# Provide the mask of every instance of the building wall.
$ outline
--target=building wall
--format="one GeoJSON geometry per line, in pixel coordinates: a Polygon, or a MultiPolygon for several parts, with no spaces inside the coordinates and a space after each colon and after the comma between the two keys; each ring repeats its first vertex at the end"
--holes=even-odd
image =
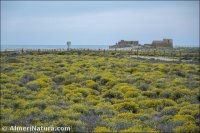
{"type": "Polygon", "coordinates": [[[115,44],[116,45],[110,46],[108,47],[111,48],[124,48],[128,47],[135,48],[139,46],[139,47],[148,48],[173,48],[173,40],[171,39],[165,39],[161,40],[156,40],[152,41],[152,44],[144,44],[142,47],[139,43],[139,41],[128,41],[122,40],[115,44]]]}
{"type": "Polygon", "coordinates": [[[115,44],[117,45],[109,46],[109,48],[119,48],[130,47],[139,46],[139,42],[137,41],[126,41],[122,40],[117,43],[115,44]]]}
{"type": "Polygon", "coordinates": [[[160,47],[164,47],[173,48],[173,40],[171,39],[164,39],[161,41],[153,41],[151,45],[151,46],[156,48],[160,47]]]}

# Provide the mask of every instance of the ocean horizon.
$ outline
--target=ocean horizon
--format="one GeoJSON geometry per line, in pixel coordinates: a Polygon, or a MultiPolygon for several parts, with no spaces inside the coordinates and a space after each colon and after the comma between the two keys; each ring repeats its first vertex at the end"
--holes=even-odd
{"type": "MultiPolygon", "coordinates": [[[[67,45],[1,45],[1,46],[0,50],[2,51],[9,50],[7,51],[16,50],[20,50],[22,49],[27,50],[42,49],[40,50],[49,49],[67,49],[67,45]]],[[[109,49],[109,46],[111,45],[71,45],[70,48],[73,49],[90,49],[94,50],[103,49],[107,49],[105,50],[109,49]]],[[[185,47],[195,48],[197,47],[187,46],[173,46],[174,48],[185,47]]]]}
{"type": "MultiPolygon", "coordinates": [[[[24,50],[31,49],[67,49],[67,46],[65,45],[1,45],[1,51],[8,50],[13,50],[26,49],[24,50]]],[[[95,50],[100,49],[109,49],[109,45],[71,45],[70,48],[73,49],[91,49],[95,50]]]]}

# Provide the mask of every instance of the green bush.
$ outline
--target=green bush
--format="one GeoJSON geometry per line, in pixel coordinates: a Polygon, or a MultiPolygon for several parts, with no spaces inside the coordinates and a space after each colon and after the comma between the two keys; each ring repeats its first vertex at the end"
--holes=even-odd
{"type": "Polygon", "coordinates": [[[126,120],[135,119],[136,118],[136,114],[131,112],[122,112],[124,113],[120,113],[117,115],[117,119],[121,119],[126,120]]]}
{"type": "Polygon", "coordinates": [[[110,128],[97,126],[98,127],[94,127],[96,128],[92,131],[94,132],[98,132],[96,133],[103,132],[111,132],[110,128]]]}
{"type": "Polygon", "coordinates": [[[83,113],[87,113],[88,111],[87,107],[82,104],[74,104],[69,107],[74,110],[76,112],[83,113]]]}
{"type": "Polygon", "coordinates": [[[57,75],[52,79],[56,84],[60,84],[64,82],[65,81],[65,77],[62,75],[57,75]]]}
{"type": "Polygon", "coordinates": [[[9,57],[6,61],[6,63],[21,63],[23,62],[15,57],[9,57]]]}
{"type": "Polygon", "coordinates": [[[84,84],[86,85],[84,86],[97,90],[99,90],[99,86],[95,81],[91,80],[86,80],[84,84]]]}
{"type": "Polygon", "coordinates": [[[95,113],[99,115],[102,115],[113,116],[116,112],[113,105],[109,103],[102,103],[102,102],[98,104],[95,106],[95,113]]]}
{"type": "Polygon", "coordinates": [[[153,100],[149,99],[150,100],[144,100],[139,102],[140,106],[140,107],[145,108],[152,108],[156,110],[157,111],[161,111],[164,107],[169,106],[173,106],[177,104],[172,100],[170,99],[157,99],[153,100]]]}
{"type": "Polygon", "coordinates": [[[29,73],[25,73],[21,78],[20,82],[21,81],[23,84],[27,84],[25,83],[35,80],[36,78],[33,74],[29,73]]]}
{"type": "Polygon", "coordinates": [[[199,127],[194,124],[186,124],[182,126],[178,126],[174,129],[173,130],[174,132],[179,133],[184,133],[182,132],[187,133],[196,133],[200,132],[200,127],[199,127]]]}
{"type": "Polygon", "coordinates": [[[38,80],[34,80],[27,83],[27,88],[32,89],[30,90],[36,91],[40,89],[48,86],[48,82],[47,84],[43,79],[36,79],[38,80]]]}
{"type": "Polygon", "coordinates": [[[146,91],[150,89],[151,88],[147,85],[141,85],[137,86],[138,89],[142,91],[146,91]]]}
{"type": "Polygon", "coordinates": [[[138,127],[130,127],[132,128],[124,129],[125,130],[120,130],[120,132],[124,133],[137,132],[158,132],[158,131],[150,127],[144,127],[146,128],[138,127]]]}
{"type": "Polygon", "coordinates": [[[140,95],[139,91],[127,91],[124,96],[126,97],[124,98],[132,98],[136,97],[140,95]]]}
{"type": "Polygon", "coordinates": [[[44,101],[37,100],[39,101],[34,101],[27,104],[26,107],[27,108],[32,108],[37,107],[39,109],[44,110],[47,106],[46,102],[44,101]]]}
{"type": "Polygon", "coordinates": [[[161,112],[162,117],[163,116],[166,115],[176,115],[178,113],[179,109],[177,107],[171,106],[169,107],[165,107],[161,112]]]}
{"type": "Polygon", "coordinates": [[[137,113],[138,109],[139,109],[139,105],[134,102],[124,102],[122,103],[116,104],[115,106],[118,110],[123,112],[124,111],[129,111],[133,113],[137,113]]]}
{"type": "Polygon", "coordinates": [[[112,90],[110,90],[106,91],[106,92],[103,96],[106,98],[112,98],[123,99],[124,96],[123,95],[121,92],[112,90]]]}
{"type": "Polygon", "coordinates": [[[100,79],[102,80],[100,81],[102,85],[106,85],[106,83],[110,81],[110,79],[105,77],[100,79]]]}
{"type": "Polygon", "coordinates": [[[156,98],[157,96],[156,92],[150,91],[145,91],[141,93],[143,94],[142,95],[146,96],[150,98],[156,98]]]}
{"type": "Polygon", "coordinates": [[[160,93],[160,97],[165,98],[172,98],[172,93],[174,92],[170,89],[167,89],[165,90],[160,93]]]}

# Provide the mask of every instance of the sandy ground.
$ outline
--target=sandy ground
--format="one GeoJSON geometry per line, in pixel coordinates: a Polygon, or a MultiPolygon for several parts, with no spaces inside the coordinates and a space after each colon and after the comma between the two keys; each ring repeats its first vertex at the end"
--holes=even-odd
{"type": "Polygon", "coordinates": [[[153,56],[142,56],[132,55],[129,57],[136,58],[148,59],[152,59],[164,61],[175,62],[179,61],[184,62],[192,62],[192,60],[182,60],[170,58],[165,57],[153,56]]]}

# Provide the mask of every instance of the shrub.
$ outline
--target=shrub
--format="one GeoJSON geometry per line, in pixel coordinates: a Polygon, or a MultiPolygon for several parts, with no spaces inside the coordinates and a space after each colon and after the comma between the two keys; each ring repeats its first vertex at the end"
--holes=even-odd
{"type": "Polygon", "coordinates": [[[187,133],[196,133],[200,132],[200,127],[195,125],[196,124],[185,124],[182,126],[178,126],[174,129],[173,130],[174,132],[179,133],[184,133],[182,132],[187,133]]]}
{"type": "Polygon", "coordinates": [[[100,81],[101,77],[102,76],[98,75],[93,78],[93,79],[95,82],[100,81]]]}
{"type": "Polygon", "coordinates": [[[120,119],[116,119],[114,122],[114,128],[117,130],[121,130],[126,129],[132,127],[135,123],[132,121],[120,119]]]}
{"type": "Polygon", "coordinates": [[[138,89],[142,91],[146,91],[150,89],[151,88],[147,85],[141,85],[137,87],[138,89]]]}
{"type": "Polygon", "coordinates": [[[30,73],[25,73],[21,78],[20,82],[21,81],[24,85],[25,84],[28,82],[32,81],[36,79],[36,77],[30,73]]]}
{"type": "Polygon", "coordinates": [[[65,77],[62,75],[58,75],[56,76],[52,79],[56,84],[60,84],[65,81],[65,77]]]}
{"type": "Polygon", "coordinates": [[[135,119],[136,118],[136,114],[135,114],[131,112],[123,112],[125,113],[120,113],[117,115],[117,119],[121,119],[126,120],[135,119]]]}
{"type": "Polygon", "coordinates": [[[185,75],[182,71],[178,70],[176,73],[176,75],[181,77],[185,77],[185,75]]]}
{"type": "Polygon", "coordinates": [[[180,126],[187,123],[192,123],[190,122],[194,121],[194,117],[190,115],[175,115],[172,120],[173,122],[177,122],[181,123],[180,126]]]}
{"type": "Polygon", "coordinates": [[[157,113],[157,111],[156,111],[152,108],[148,108],[142,109],[140,106],[140,109],[138,113],[149,114],[149,115],[153,115],[157,113]]]}
{"type": "Polygon", "coordinates": [[[126,83],[132,84],[136,82],[135,78],[132,76],[128,76],[125,80],[126,83]]]}
{"type": "Polygon", "coordinates": [[[138,111],[139,107],[139,105],[134,102],[124,102],[122,103],[116,104],[115,106],[118,110],[123,112],[124,111],[129,111],[133,113],[136,113],[138,111]]]}
{"type": "Polygon", "coordinates": [[[86,107],[87,106],[82,105],[84,104],[80,104],[76,103],[78,104],[74,104],[70,106],[70,108],[77,112],[82,113],[87,113],[88,111],[86,107]]]}
{"type": "Polygon", "coordinates": [[[76,88],[74,91],[74,93],[80,93],[85,97],[86,97],[91,94],[91,89],[89,88],[76,88]]]}
{"type": "Polygon", "coordinates": [[[110,128],[106,127],[102,127],[98,126],[94,128],[93,132],[101,133],[104,132],[111,132],[110,128]]]}
{"type": "Polygon", "coordinates": [[[127,129],[121,130],[120,131],[120,132],[124,133],[122,132],[127,133],[125,132],[129,133],[134,132],[135,133],[139,132],[137,133],[142,132],[159,132],[154,129],[150,127],[141,128],[137,127],[132,127],[127,129]]]}
{"type": "Polygon", "coordinates": [[[127,129],[121,130],[120,131],[120,132],[124,133],[128,133],[139,132],[137,133],[142,132],[143,132],[142,128],[140,128],[134,127],[136,128],[132,127],[127,129]]]}
{"type": "Polygon", "coordinates": [[[132,98],[136,97],[140,95],[139,91],[127,91],[124,96],[126,97],[124,98],[132,98]]]}
{"type": "Polygon", "coordinates": [[[1,108],[1,120],[5,120],[6,122],[6,118],[8,120],[11,116],[12,112],[13,114],[13,109],[11,108],[1,108]]]}
{"type": "Polygon", "coordinates": [[[187,109],[182,109],[177,113],[180,115],[192,115],[193,114],[193,110],[187,109]]]}
{"type": "Polygon", "coordinates": [[[112,98],[123,99],[123,94],[122,93],[118,91],[109,90],[107,91],[106,92],[103,96],[106,98],[112,98]]]}
{"type": "Polygon", "coordinates": [[[32,89],[30,90],[36,91],[41,88],[46,86],[46,83],[44,81],[40,80],[35,80],[27,83],[27,88],[32,89]]]}
{"type": "Polygon", "coordinates": [[[91,88],[97,90],[99,89],[99,88],[98,84],[94,81],[92,80],[89,80],[85,81],[86,88],[87,87],[91,88]]]}
{"type": "Polygon", "coordinates": [[[176,107],[171,106],[169,107],[165,107],[161,112],[162,117],[164,115],[176,115],[178,113],[179,109],[176,107]]]}
{"type": "Polygon", "coordinates": [[[137,68],[136,68],[127,68],[126,67],[125,72],[133,74],[132,73],[139,71],[138,70],[137,68]]]}
{"type": "Polygon", "coordinates": [[[178,90],[173,91],[172,95],[172,99],[176,100],[185,96],[190,95],[190,91],[186,89],[180,89],[182,90],[178,89],[180,90],[176,89],[178,90]]]}
{"type": "Polygon", "coordinates": [[[10,82],[9,78],[10,77],[3,73],[0,73],[1,77],[0,84],[1,82],[1,85],[5,83],[9,83],[10,82]]]}
{"type": "Polygon", "coordinates": [[[34,101],[30,103],[25,107],[28,108],[32,108],[36,107],[41,110],[44,110],[47,106],[46,102],[38,100],[34,101]]]}
{"type": "Polygon", "coordinates": [[[36,81],[32,81],[33,82],[29,82],[27,85],[28,88],[32,90],[37,90],[43,87],[42,86],[43,83],[36,81]]]}
{"type": "Polygon", "coordinates": [[[154,100],[148,99],[150,100],[144,100],[140,102],[139,103],[142,108],[152,108],[158,111],[159,110],[161,110],[161,104],[162,104],[160,100],[154,100]]]}
{"type": "Polygon", "coordinates": [[[58,118],[58,112],[60,112],[60,108],[56,107],[58,106],[50,105],[52,106],[47,106],[43,111],[46,117],[47,117],[47,121],[51,121],[57,118],[58,118]]]}
{"type": "MultiPolygon", "coordinates": [[[[177,86],[182,84],[185,80],[182,78],[175,78],[172,82],[171,80],[172,85],[177,86]]],[[[177,69],[177,71],[178,71],[178,70],[177,69]]]]}
{"type": "Polygon", "coordinates": [[[174,116],[169,115],[165,115],[161,117],[158,119],[157,125],[157,129],[161,132],[172,132],[172,129],[176,127],[176,126],[180,126],[182,124],[180,122],[176,121],[172,121],[172,117],[174,116]]]}
{"type": "Polygon", "coordinates": [[[106,83],[110,81],[110,79],[103,77],[105,78],[101,78],[101,83],[102,85],[106,85],[106,83]]]}
{"type": "Polygon", "coordinates": [[[161,99],[161,103],[162,103],[164,107],[167,106],[172,106],[176,105],[176,102],[172,101],[174,100],[168,99],[161,99]]]}
{"type": "Polygon", "coordinates": [[[84,97],[83,97],[82,93],[78,92],[75,93],[71,92],[73,93],[68,93],[66,96],[66,98],[70,99],[69,100],[74,102],[77,103],[84,101],[84,97]]]}
{"type": "Polygon", "coordinates": [[[156,110],[156,111],[160,111],[161,110],[166,106],[172,106],[176,104],[173,100],[167,99],[157,99],[153,100],[149,99],[150,100],[144,100],[140,102],[139,103],[142,108],[152,108],[156,110]]]}
{"type": "MultiPolygon", "coordinates": [[[[127,91],[133,91],[134,90],[135,91],[136,90],[137,91],[137,89],[135,87],[130,86],[129,84],[126,83],[118,83],[113,87],[113,89],[119,90],[120,92],[122,92],[122,93],[126,93],[127,91]]],[[[139,91],[139,90],[138,91],[139,91]]]]}
{"type": "Polygon", "coordinates": [[[165,90],[160,93],[160,97],[167,98],[171,98],[172,96],[173,91],[169,89],[167,89],[165,90]]]}
{"type": "Polygon", "coordinates": [[[62,63],[62,60],[56,60],[55,63],[62,63]]]}
{"type": "Polygon", "coordinates": [[[120,82],[120,80],[118,79],[113,79],[111,80],[106,83],[106,87],[108,87],[108,89],[112,88],[112,87],[120,82]]]}
{"type": "Polygon", "coordinates": [[[86,124],[84,123],[80,120],[75,120],[71,119],[73,120],[70,119],[66,121],[67,126],[70,126],[72,130],[69,131],[72,132],[81,132],[86,131],[86,124]]]}
{"type": "Polygon", "coordinates": [[[22,61],[14,57],[10,57],[5,61],[8,63],[22,63],[22,61]]]}
{"type": "Polygon", "coordinates": [[[15,69],[15,67],[9,66],[11,67],[2,68],[2,72],[9,72],[15,69]]]}
{"type": "Polygon", "coordinates": [[[90,114],[82,114],[80,118],[82,122],[83,121],[86,125],[86,127],[88,132],[92,132],[92,131],[94,128],[95,127],[100,124],[100,120],[101,120],[99,116],[95,114],[92,113],[94,112],[90,112],[90,114]]]}
{"type": "Polygon", "coordinates": [[[140,119],[138,120],[143,121],[150,120],[151,116],[150,114],[144,114],[146,113],[142,114],[144,113],[140,113],[135,115],[135,119],[140,119]]]}
{"type": "Polygon", "coordinates": [[[96,105],[95,108],[95,113],[99,115],[103,115],[112,116],[115,114],[114,106],[112,104],[108,103],[100,103],[96,105]]]}
{"type": "Polygon", "coordinates": [[[17,109],[24,109],[27,103],[27,101],[23,99],[17,99],[15,100],[14,100],[12,104],[14,106],[12,108],[16,110],[17,109]]]}
{"type": "Polygon", "coordinates": [[[40,110],[36,107],[34,108],[32,108],[24,110],[16,110],[15,114],[14,115],[14,119],[7,125],[20,125],[29,126],[33,124],[34,124],[44,118],[43,117],[41,114],[42,114],[40,110]]]}
{"type": "Polygon", "coordinates": [[[66,76],[65,74],[65,81],[63,83],[64,85],[68,85],[75,82],[79,82],[79,80],[75,75],[71,74],[67,74],[66,76]]]}
{"type": "Polygon", "coordinates": [[[150,98],[154,98],[158,96],[157,95],[156,92],[150,91],[144,91],[146,92],[142,92],[142,95],[146,96],[150,98]]]}
{"type": "Polygon", "coordinates": [[[99,100],[92,99],[88,99],[90,100],[87,100],[89,105],[97,105],[99,102],[99,100]]]}

